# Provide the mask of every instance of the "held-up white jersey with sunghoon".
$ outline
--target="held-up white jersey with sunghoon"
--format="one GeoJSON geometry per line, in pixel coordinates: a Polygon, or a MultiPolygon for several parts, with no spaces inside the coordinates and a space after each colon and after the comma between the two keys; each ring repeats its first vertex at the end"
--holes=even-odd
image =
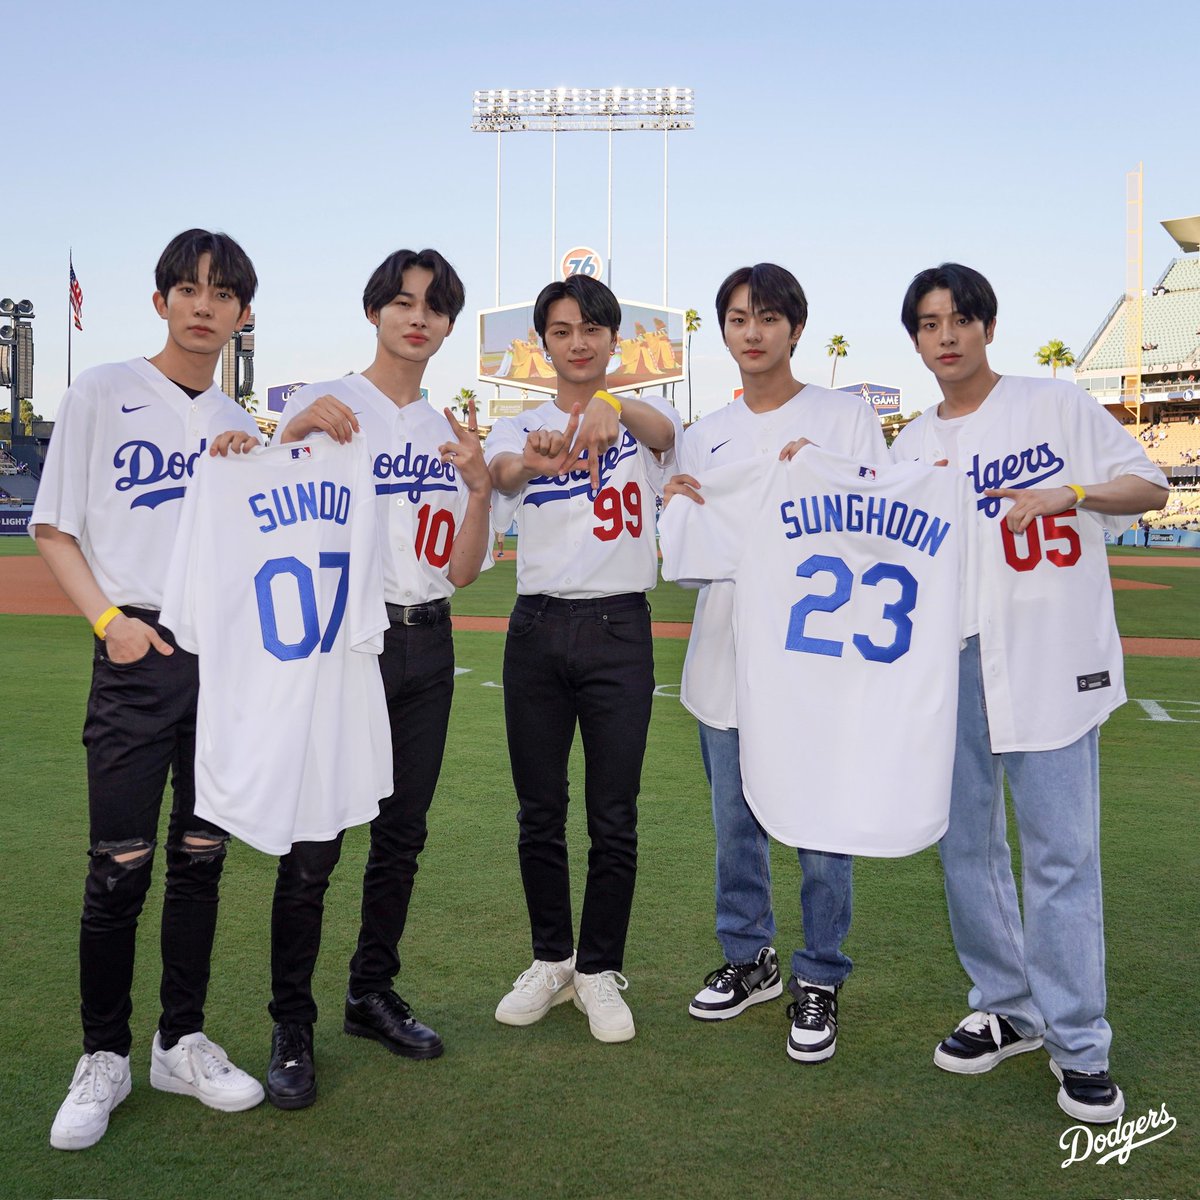
{"type": "MultiPolygon", "coordinates": [[[[766,413],[753,413],[741,398],[693,424],[685,432],[677,457],[678,471],[695,476],[717,467],[760,457],[776,457],[786,443],[804,436],[824,449],[866,462],[887,461],[886,445],[875,412],[861,397],[808,384],[782,407],[766,413]]],[[[681,702],[701,723],[723,730],[737,726],[732,627],[734,601],[732,583],[716,582],[703,586],[698,597],[682,677],[681,702]]]]}
{"type": "Polygon", "coordinates": [[[911,854],[935,842],[946,829],[955,741],[958,658],[965,618],[962,591],[970,555],[966,489],[961,476],[915,463],[875,466],[807,446],[786,464],[766,457],[700,474],[705,505],[675,496],[659,521],[665,579],[732,580],[740,763],[745,800],[766,831],[785,844],[823,851],[887,857],[911,854]]]}
{"type": "Polygon", "coordinates": [[[214,385],[193,400],[143,357],[126,362],[101,365],[82,372],[66,392],[59,409],[30,525],[50,525],[76,539],[102,593],[112,603],[159,610],[184,496],[196,466],[213,438],[233,428],[259,436],[254,420],[214,385]]]}
{"type": "Polygon", "coordinates": [[[295,841],[331,839],[342,829],[371,820],[393,787],[390,730],[377,656],[389,623],[383,600],[375,507],[366,441],[359,435],[343,447],[327,438],[206,460],[198,469],[184,507],[161,616],[181,646],[200,655],[200,685],[195,764],[196,811],[265,853],[284,854],[295,841]]]}
{"type": "MultiPolygon", "coordinates": [[[[422,400],[399,407],[359,373],[305,387],[290,396],[277,426],[276,443],[292,418],[321,396],[330,394],[354,411],[369,449],[382,551],[385,600],[396,605],[410,606],[450,597],[455,589],[447,577],[453,542],[467,509],[470,494],[452,464],[441,463],[437,447],[453,439],[453,430],[443,414],[422,400]]],[[[491,554],[484,553],[482,570],[492,566],[491,554]]]]}
{"type": "Polygon", "coordinates": [[[1124,703],[1123,658],[1115,621],[1104,539],[1105,528],[1115,535],[1128,528],[1130,517],[1108,517],[1085,510],[1038,518],[1023,535],[1012,535],[1002,518],[1012,503],[983,495],[985,487],[1041,488],[1104,483],[1128,473],[1166,486],[1166,479],[1140,446],[1091,396],[1069,382],[1004,376],[975,413],[948,423],[939,421],[933,407],[903,430],[892,447],[895,460],[951,458],[970,483],[979,542],[978,630],[992,751],[1044,751],[1071,744],[1124,703]],[[950,438],[939,430],[947,423],[954,427],[950,438]]]}
{"type": "MultiPolygon", "coordinates": [[[[493,491],[492,524],[496,530],[507,528],[515,513],[518,535],[517,592],[523,595],[547,594],[572,600],[648,591],[657,582],[656,500],[665,482],[663,465],[621,425],[619,440],[602,456],[600,489],[593,495],[587,469],[556,477],[539,476],[529,481],[519,493],[509,496],[493,491]]],[[[488,437],[485,452],[489,464],[502,451],[522,455],[529,432],[540,429],[564,430],[569,418],[552,400],[532,410],[497,421],[488,437]]],[[[673,407],[662,397],[640,397],[671,420],[678,440],[682,435],[681,421],[673,407]]]]}

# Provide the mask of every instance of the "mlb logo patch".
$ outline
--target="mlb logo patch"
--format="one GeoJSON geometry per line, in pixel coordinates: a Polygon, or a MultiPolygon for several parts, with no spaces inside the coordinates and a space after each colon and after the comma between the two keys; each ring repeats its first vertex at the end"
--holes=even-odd
{"type": "Polygon", "coordinates": [[[307,446],[300,446],[291,448],[291,458],[295,460],[298,459],[306,459],[311,457],[311,447],[307,446]]]}
{"type": "Polygon", "coordinates": [[[858,477],[860,478],[874,480],[876,477],[876,472],[874,468],[867,466],[860,466],[858,469],[858,477]]]}

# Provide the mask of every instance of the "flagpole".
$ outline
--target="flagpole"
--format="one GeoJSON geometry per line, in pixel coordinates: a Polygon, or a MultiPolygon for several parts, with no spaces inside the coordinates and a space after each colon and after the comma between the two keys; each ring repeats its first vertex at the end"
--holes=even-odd
{"type": "Polygon", "coordinates": [[[70,277],[73,272],[73,248],[69,248],[69,276],[68,299],[68,347],[67,370],[67,387],[71,387],[72,369],[71,364],[73,313],[73,299],[70,286],[70,277]]]}

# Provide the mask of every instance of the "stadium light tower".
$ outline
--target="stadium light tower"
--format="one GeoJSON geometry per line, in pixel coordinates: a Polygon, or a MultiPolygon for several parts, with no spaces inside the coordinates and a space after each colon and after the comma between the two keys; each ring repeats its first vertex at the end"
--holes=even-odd
{"type": "Polygon", "coordinates": [[[31,322],[36,316],[32,302],[27,299],[16,301],[6,297],[0,301],[0,316],[5,322],[0,328],[0,386],[6,383],[10,390],[11,446],[16,447],[20,425],[20,400],[33,398],[33,343],[31,322]]]}
{"type": "Polygon", "coordinates": [[[497,134],[496,181],[496,306],[500,304],[501,192],[501,143],[503,134],[524,131],[551,132],[551,276],[558,274],[556,235],[556,133],[583,130],[608,132],[608,169],[606,265],[608,285],[612,286],[612,133],[626,131],[663,131],[663,305],[667,305],[668,229],[667,217],[668,179],[668,134],[694,128],[694,99],[692,89],[680,87],[636,88],[577,88],[559,87],[539,89],[491,89],[474,91],[472,131],[497,134]]]}

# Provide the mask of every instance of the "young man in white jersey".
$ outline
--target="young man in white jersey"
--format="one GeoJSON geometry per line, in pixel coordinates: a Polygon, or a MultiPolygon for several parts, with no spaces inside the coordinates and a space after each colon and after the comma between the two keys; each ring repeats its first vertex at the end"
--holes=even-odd
{"type": "Polygon", "coordinates": [[[194,759],[198,678],[196,657],[178,648],[158,618],[183,495],[200,454],[239,452],[258,444],[255,422],[212,383],[224,344],[247,320],[257,281],[251,261],[229,236],[192,228],[173,239],[157,262],[153,303],[167,326],[167,344],[155,357],[96,367],[81,374],[62,401],[30,526],[40,552],[67,595],[93,625],[95,640],[92,683],[83,735],[87,752],[90,846],[80,937],[80,979],[84,1053],[51,1129],[52,1147],[82,1150],[104,1137],[112,1110],[130,1093],[131,991],[137,923],[151,879],[162,796],[168,773],[172,774],[173,804],[166,848],[166,887],[162,918],[162,1014],[153,1040],[150,1081],[156,1089],[192,1096],[225,1112],[251,1108],[263,1099],[262,1087],[203,1035],[204,1008],[217,915],[218,887],[229,834],[194,816],[194,759]]]}
{"type": "Polygon", "coordinates": [[[1120,1119],[1125,1099],[1109,1073],[1110,1028],[1107,1022],[1099,838],[1098,726],[1125,700],[1122,653],[1115,623],[1103,531],[1122,532],[1132,515],[1161,507],[1167,499],[1165,479],[1133,438],[1089,395],[1066,381],[1002,377],[989,366],[987,348],[994,335],[998,303],[987,279],[970,268],[946,262],[917,274],[904,297],[901,321],[942,392],[942,401],[904,429],[892,447],[895,458],[944,463],[966,473],[973,487],[980,546],[977,630],[961,653],[957,743],[949,827],[940,844],[952,932],[959,957],[973,984],[968,999],[974,1011],[935,1049],[934,1063],[948,1072],[984,1073],[1006,1058],[1047,1045],[1061,1109],[1081,1121],[1104,1124],[1120,1119]],[[1023,904],[1018,903],[1006,837],[1003,781],[1007,776],[1022,848],[1023,904]]]}
{"type": "MultiPolygon", "coordinates": [[[[401,965],[398,953],[443,756],[453,693],[454,663],[449,600],[455,589],[473,582],[489,559],[491,480],[483,459],[472,402],[466,429],[446,409],[443,417],[420,397],[424,369],[452,330],[466,299],[459,275],[438,251],[427,249],[395,251],[374,271],[363,293],[364,312],[376,331],[375,360],[361,373],[305,387],[290,398],[279,421],[279,440],[287,444],[321,432],[345,443],[359,430],[368,441],[383,548],[384,594],[391,623],[380,659],[392,736],[394,792],[379,802],[363,884],[362,921],[357,949],[352,959],[344,1019],[344,1032],[377,1040],[394,1054],[427,1060],[444,1053],[441,1036],[417,1020],[393,986],[401,965]]],[[[313,1103],[317,1091],[311,1043],[317,1012],[310,983],[319,948],[324,894],[341,850],[341,836],[327,842],[298,842],[280,862],[272,915],[273,1040],[266,1092],[277,1108],[301,1108],[313,1103]]]]}
{"type": "Polygon", "coordinates": [[[492,524],[501,529],[517,516],[517,597],[506,640],[503,681],[509,754],[519,807],[519,860],[531,926],[534,961],[496,1008],[496,1020],[509,1025],[532,1025],[557,1003],[574,998],[598,1041],[620,1042],[635,1036],[633,1016],[620,994],[628,985],[621,971],[636,874],[637,802],[654,686],[652,638],[646,592],[656,583],[655,495],[661,486],[658,456],[671,449],[682,427],[664,398],[618,399],[602,389],[621,325],[621,306],[601,282],[577,275],[544,287],[535,304],[534,325],[558,374],[558,395],[534,410],[495,423],[485,450],[496,490],[492,524]],[[585,799],[591,845],[578,942],[573,935],[565,828],[568,802],[567,765],[577,722],[585,753],[585,799]]]}
{"type": "MultiPolygon", "coordinates": [[[[762,263],[733,271],[720,286],[715,304],[724,342],[738,366],[744,391],[740,398],[688,428],[678,458],[680,471],[665,488],[669,499],[678,494],[703,504],[698,472],[766,455],[790,458],[802,439],[866,463],[886,460],[886,447],[876,414],[857,396],[800,382],[793,376],[790,360],[807,321],[808,307],[804,291],[792,273],[774,264],[762,263]]],[[[736,1017],[749,1007],[778,997],[783,989],[776,954],[768,837],[744,799],[740,766],[733,641],[733,583],[721,580],[704,586],[698,599],[683,673],[681,700],[699,722],[701,753],[711,787],[716,843],[716,932],[727,961],[708,975],[688,1010],[697,1020],[718,1021],[736,1017]]],[[[841,948],[850,928],[852,905],[852,858],[846,855],[798,849],[802,878],[800,897],[805,946],[792,954],[787,1052],[791,1060],[807,1064],[828,1060],[836,1050],[839,992],[853,965],[841,948]]]]}

